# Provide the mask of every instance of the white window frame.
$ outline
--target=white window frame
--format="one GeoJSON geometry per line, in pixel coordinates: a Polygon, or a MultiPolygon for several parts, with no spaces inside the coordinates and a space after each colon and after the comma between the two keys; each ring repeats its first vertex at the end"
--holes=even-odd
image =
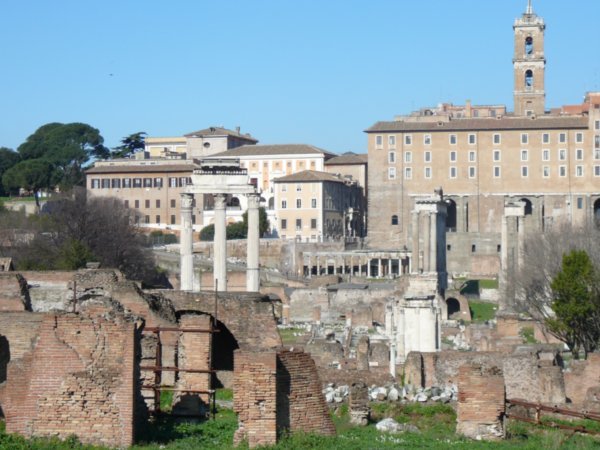
{"type": "Polygon", "coordinates": [[[543,133],[542,136],[542,144],[550,144],[550,134],[548,133],[543,133]]]}
{"type": "Polygon", "coordinates": [[[596,177],[600,177],[600,165],[594,165],[594,176],[596,177]]]}
{"type": "Polygon", "coordinates": [[[395,148],[396,146],[396,136],[394,135],[389,135],[388,138],[388,144],[389,148],[395,148]]]}
{"type": "Polygon", "coordinates": [[[578,161],[582,161],[584,158],[584,150],[581,148],[577,148],[576,151],[576,160],[578,161]]]}
{"type": "Polygon", "coordinates": [[[495,145],[501,145],[501,134],[499,133],[494,133],[492,139],[492,143],[495,145]]]}
{"type": "Polygon", "coordinates": [[[457,152],[453,150],[449,152],[449,161],[452,162],[456,162],[457,160],[457,152]]]}
{"type": "Polygon", "coordinates": [[[287,200],[282,200],[281,203],[281,209],[287,209],[287,200]]]}
{"type": "Polygon", "coordinates": [[[528,134],[529,133],[521,133],[521,144],[526,145],[529,143],[528,134]]]}
{"type": "Polygon", "coordinates": [[[317,200],[316,198],[312,198],[311,201],[311,207],[313,208],[317,208],[317,200]]]}
{"type": "Polygon", "coordinates": [[[404,162],[408,164],[412,163],[412,152],[410,151],[405,151],[404,156],[404,162]]]}
{"type": "Polygon", "coordinates": [[[501,150],[497,149],[493,150],[493,161],[496,162],[500,162],[501,160],[501,150]]]}
{"type": "Polygon", "coordinates": [[[549,178],[550,176],[550,166],[549,166],[545,165],[547,166],[542,166],[542,174],[543,178],[549,178]]]}
{"type": "Polygon", "coordinates": [[[396,178],[396,168],[394,167],[389,167],[388,170],[388,179],[391,180],[395,180],[396,178]]]}
{"type": "Polygon", "coordinates": [[[559,143],[564,144],[562,143],[567,143],[567,134],[565,133],[559,133],[559,143]]]}
{"type": "Polygon", "coordinates": [[[470,133],[472,134],[468,134],[468,144],[471,145],[476,145],[477,143],[477,138],[476,134],[470,133]]]}
{"type": "Polygon", "coordinates": [[[412,178],[412,167],[405,167],[404,174],[405,181],[406,180],[411,180],[412,178]]]}
{"type": "Polygon", "coordinates": [[[449,145],[457,145],[458,139],[456,134],[450,134],[449,137],[449,145]]]}
{"type": "Polygon", "coordinates": [[[426,166],[424,169],[424,178],[427,179],[431,179],[432,177],[432,170],[430,166],[426,166]]]}
{"type": "Polygon", "coordinates": [[[468,171],[468,176],[471,180],[472,179],[476,178],[476,167],[474,166],[469,166],[468,171]]]}
{"type": "Polygon", "coordinates": [[[469,151],[468,158],[469,162],[476,162],[476,152],[474,151],[469,151]]]}
{"type": "Polygon", "coordinates": [[[520,155],[520,159],[522,162],[526,162],[529,161],[528,156],[528,150],[526,149],[522,149],[520,155]]]}
{"type": "Polygon", "coordinates": [[[576,134],[576,140],[575,138],[576,143],[583,143],[584,141],[584,134],[580,132],[579,132],[577,133],[576,134]]]}
{"type": "Polygon", "coordinates": [[[561,161],[566,161],[568,157],[567,151],[568,150],[563,148],[558,150],[558,160],[561,161]]]}
{"type": "Polygon", "coordinates": [[[493,177],[496,178],[501,178],[501,166],[495,165],[497,166],[493,166],[493,177]]]}
{"type": "Polygon", "coordinates": [[[383,148],[383,136],[381,135],[376,135],[375,138],[375,148],[379,149],[383,148]]]}
{"type": "Polygon", "coordinates": [[[542,161],[550,161],[550,155],[551,153],[549,149],[542,149],[542,161]]]}
{"type": "Polygon", "coordinates": [[[423,144],[428,146],[432,144],[432,138],[431,134],[425,134],[423,137],[423,144]]]}
{"type": "Polygon", "coordinates": [[[578,177],[583,177],[584,175],[584,166],[582,165],[576,165],[575,170],[575,176],[578,177]]]}
{"type": "Polygon", "coordinates": [[[559,169],[558,171],[559,177],[566,177],[567,175],[567,166],[565,165],[559,165],[559,169]]]}
{"type": "Polygon", "coordinates": [[[395,164],[396,162],[396,152],[394,151],[389,151],[388,154],[388,163],[391,164],[395,164]]]}
{"type": "Polygon", "coordinates": [[[457,177],[457,167],[455,166],[450,166],[449,169],[449,178],[452,179],[456,179],[457,177]]]}
{"type": "Polygon", "coordinates": [[[412,145],[412,134],[405,134],[404,137],[404,141],[405,145],[412,145]]]}
{"type": "Polygon", "coordinates": [[[424,154],[424,162],[429,163],[431,162],[432,158],[432,152],[430,151],[425,151],[424,154]]]}
{"type": "Polygon", "coordinates": [[[528,166],[524,165],[525,166],[521,166],[521,178],[528,178],[528,166]]]}

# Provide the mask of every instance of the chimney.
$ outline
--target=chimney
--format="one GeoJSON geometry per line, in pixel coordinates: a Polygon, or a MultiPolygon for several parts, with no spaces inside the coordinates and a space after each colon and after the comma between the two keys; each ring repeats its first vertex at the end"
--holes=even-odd
{"type": "Polygon", "coordinates": [[[239,136],[240,134],[240,130],[241,130],[240,126],[236,126],[235,129],[236,132],[239,136]]]}

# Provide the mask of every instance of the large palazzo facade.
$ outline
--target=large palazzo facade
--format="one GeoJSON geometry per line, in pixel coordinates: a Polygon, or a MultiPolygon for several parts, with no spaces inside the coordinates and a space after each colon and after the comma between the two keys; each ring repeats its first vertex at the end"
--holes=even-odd
{"type": "Polygon", "coordinates": [[[397,117],[391,121],[378,122],[368,129],[369,248],[382,250],[407,247],[411,249],[412,224],[411,213],[416,202],[439,187],[443,188],[448,209],[446,222],[448,267],[450,272],[469,272],[475,274],[498,274],[502,249],[501,227],[505,203],[523,201],[525,205],[525,224],[529,229],[544,230],[563,220],[576,224],[594,221],[600,214],[600,93],[587,93],[583,104],[548,110],[545,104],[545,78],[546,60],[544,50],[545,22],[534,12],[530,2],[525,13],[514,22],[514,113],[508,113],[502,105],[475,106],[468,103],[463,106],[443,104],[435,108],[425,108],[410,115],[397,117]]]}

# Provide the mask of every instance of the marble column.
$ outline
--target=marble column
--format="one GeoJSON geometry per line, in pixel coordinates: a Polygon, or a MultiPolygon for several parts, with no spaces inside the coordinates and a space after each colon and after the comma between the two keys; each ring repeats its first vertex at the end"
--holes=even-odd
{"type": "Polygon", "coordinates": [[[193,239],[192,216],[192,209],[194,194],[181,193],[181,225],[180,248],[180,290],[185,291],[192,291],[194,284],[193,259],[193,239]]]}
{"type": "Polygon", "coordinates": [[[247,246],[247,292],[258,292],[260,284],[259,257],[259,241],[260,237],[259,224],[259,196],[255,194],[248,195],[248,223],[247,246]]]}
{"type": "Polygon", "coordinates": [[[377,278],[382,278],[382,260],[380,256],[377,261],[378,261],[378,267],[377,278]]]}
{"type": "Polygon", "coordinates": [[[214,256],[213,269],[213,273],[214,281],[218,291],[227,291],[227,273],[226,262],[227,258],[226,237],[226,195],[217,193],[214,197],[214,229],[215,227],[213,244],[214,248],[213,252],[214,256]]]}
{"type": "Polygon", "coordinates": [[[438,215],[435,211],[430,214],[430,253],[429,272],[437,272],[438,270],[437,258],[438,248],[438,215]]]}

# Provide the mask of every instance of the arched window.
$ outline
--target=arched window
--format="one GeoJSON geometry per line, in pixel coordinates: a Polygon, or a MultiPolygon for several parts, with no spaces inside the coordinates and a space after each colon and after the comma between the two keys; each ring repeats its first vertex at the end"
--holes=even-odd
{"type": "Polygon", "coordinates": [[[268,202],[268,208],[269,210],[273,210],[274,209],[274,205],[275,199],[274,197],[271,197],[268,202]]]}
{"type": "Polygon", "coordinates": [[[533,86],[533,74],[532,70],[527,70],[525,73],[525,87],[527,87],[529,88],[533,86]]]}
{"type": "Polygon", "coordinates": [[[528,36],[525,40],[525,54],[528,55],[532,55],[533,53],[533,38],[530,36],[528,36]]]}
{"type": "Polygon", "coordinates": [[[447,318],[450,319],[455,314],[460,312],[460,302],[455,298],[449,298],[446,300],[447,308],[447,314],[448,314],[447,318]]]}
{"type": "Polygon", "coordinates": [[[525,198],[521,198],[520,201],[525,203],[525,209],[524,211],[526,216],[528,215],[532,215],[532,203],[529,199],[525,198]]]}
{"type": "Polygon", "coordinates": [[[399,223],[398,215],[392,215],[391,220],[391,225],[398,225],[399,223]]]}

